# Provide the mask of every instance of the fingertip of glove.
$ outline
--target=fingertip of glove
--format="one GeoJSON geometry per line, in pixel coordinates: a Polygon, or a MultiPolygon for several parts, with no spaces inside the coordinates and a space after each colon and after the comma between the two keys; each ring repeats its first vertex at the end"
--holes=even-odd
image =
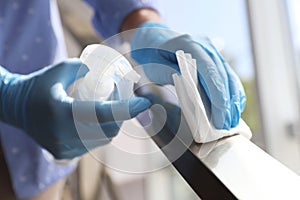
{"type": "Polygon", "coordinates": [[[221,113],[220,113],[221,111],[220,110],[216,112],[213,109],[212,116],[213,123],[216,129],[222,129],[229,130],[231,127],[231,117],[230,110],[226,109],[226,111],[225,111],[221,113]]]}
{"type": "Polygon", "coordinates": [[[83,65],[82,61],[78,58],[70,58],[66,60],[65,59],[64,63],[70,65],[80,66],[83,65]]]}
{"type": "Polygon", "coordinates": [[[222,128],[220,129],[230,130],[232,122],[231,117],[230,116],[226,116],[225,121],[222,128]]]}
{"type": "Polygon", "coordinates": [[[81,60],[79,58],[75,57],[67,59],[71,62],[75,62],[73,63],[77,62],[81,62],[81,60]]]}
{"type": "Polygon", "coordinates": [[[148,99],[141,97],[134,97],[130,99],[129,100],[130,113],[131,117],[135,117],[137,115],[141,112],[142,112],[150,107],[151,105],[150,101],[148,99]]]}
{"type": "Polygon", "coordinates": [[[232,120],[231,125],[232,128],[237,126],[239,123],[239,122],[241,115],[241,109],[240,102],[236,102],[234,103],[233,103],[232,107],[231,116],[232,120]]]}
{"type": "Polygon", "coordinates": [[[86,75],[86,74],[89,70],[89,69],[86,64],[85,64],[78,58],[72,58],[65,61],[67,65],[71,65],[69,66],[76,69],[77,77],[78,78],[80,78],[86,75]]]}
{"type": "Polygon", "coordinates": [[[74,65],[78,67],[81,67],[89,69],[88,68],[79,58],[73,57],[75,58],[70,58],[64,61],[65,63],[70,65],[74,65]]]}

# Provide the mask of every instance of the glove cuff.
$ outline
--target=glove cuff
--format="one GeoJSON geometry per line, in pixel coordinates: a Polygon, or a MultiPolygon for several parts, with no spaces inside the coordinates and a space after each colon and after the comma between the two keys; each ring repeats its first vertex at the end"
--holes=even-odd
{"type": "Polygon", "coordinates": [[[16,82],[15,80],[21,75],[17,74],[11,73],[2,67],[0,65],[0,120],[15,126],[20,126],[20,116],[17,115],[17,113],[20,113],[17,102],[19,97],[15,93],[15,89],[17,89],[16,82]]]}
{"type": "Polygon", "coordinates": [[[135,50],[143,48],[156,48],[160,46],[161,44],[174,37],[180,34],[176,32],[175,32],[170,29],[165,25],[161,23],[153,22],[146,22],[142,24],[136,30],[132,37],[130,42],[132,51],[133,50],[135,50]]]}
{"type": "Polygon", "coordinates": [[[166,25],[158,22],[146,22],[142,23],[139,27],[140,28],[157,28],[168,29],[170,28],[166,25]]]}

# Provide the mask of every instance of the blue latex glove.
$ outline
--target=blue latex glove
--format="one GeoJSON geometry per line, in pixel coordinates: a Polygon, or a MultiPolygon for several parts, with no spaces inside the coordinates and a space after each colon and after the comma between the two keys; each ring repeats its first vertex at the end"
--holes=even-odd
{"type": "Polygon", "coordinates": [[[88,72],[88,68],[77,59],[71,59],[53,66],[48,67],[28,75],[11,74],[0,66],[0,119],[5,122],[22,129],[38,143],[43,147],[50,151],[57,159],[72,158],[79,156],[91,149],[108,143],[118,132],[123,121],[135,116],[149,107],[150,103],[147,99],[139,97],[134,97],[128,100],[95,102],[89,101],[78,101],[68,96],[66,92],[69,86],[77,79],[84,76],[88,72]],[[117,116],[117,121],[113,116],[117,116]]]}
{"type": "Polygon", "coordinates": [[[138,63],[142,65],[147,77],[153,82],[164,85],[173,83],[172,74],[179,71],[175,54],[176,50],[182,50],[186,53],[191,53],[192,57],[196,59],[197,63],[198,78],[200,83],[199,91],[205,106],[208,117],[210,117],[215,127],[219,129],[229,129],[238,125],[241,114],[245,107],[246,99],[244,90],[240,80],[232,69],[208,39],[204,38],[200,41],[195,41],[190,35],[181,35],[171,30],[162,24],[150,22],[146,22],[139,27],[135,32],[131,40],[131,55],[138,63]]]}

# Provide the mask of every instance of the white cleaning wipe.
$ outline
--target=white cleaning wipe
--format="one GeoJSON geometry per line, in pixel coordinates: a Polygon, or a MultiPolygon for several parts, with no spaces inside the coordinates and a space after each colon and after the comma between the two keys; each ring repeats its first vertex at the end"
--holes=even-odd
{"type": "Polygon", "coordinates": [[[176,52],[179,67],[181,72],[181,76],[174,74],[173,77],[174,82],[176,91],[181,108],[184,116],[193,135],[195,142],[200,143],[204,143],[209,142],[228,136],[236,134],[240,134],[245,136],[246,138],[250,139],[252,135],[250,128],[247,125],[241,118],[238,125],[238,126],[229,130],[221,129],[216,129],[210,122],[206,114],[205,108],[200,95],[197,88],[198,82],[197,73],[196,60],[192,58],[191,54],[186,54],[181,50],[176,52]]]}

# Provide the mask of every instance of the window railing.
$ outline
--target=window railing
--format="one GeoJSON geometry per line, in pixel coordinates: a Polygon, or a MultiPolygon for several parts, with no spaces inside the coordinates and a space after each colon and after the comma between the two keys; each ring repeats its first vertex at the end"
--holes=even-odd
{"type": "MultiPolygon", "coordinates": [[[[189,185],[198,195],[202,199],[296,199],[300,197],[299,189],[300,185],[300,180],[299,176],[273,158],[247,139],[240,135],[236,135],[221,139],[216,142],[212,142],[204,144],[197,144],[193,142],[191,134],[187,126],[181,126],[181,132],[169,129],[167,122],[165,126],[161,131],[156,134],[150,133],[153,139],[173,165],[189,185]]],[[[169,104],[174,103],[174,99],[171,99],[169,88],[162,87],[154,85],[148,85],[138,89],[138,94],[146,96],[150,94],[156,96],[154,100],[159,102],[168,112],[169,104]]],[[[143,116],[139,116],[138,120],[143,121],[143,116]]],[[[151,116],[155,117],[155,111],[151,116]]],[[[151,128],[147,128],[151,133],[151,128]]]]}

